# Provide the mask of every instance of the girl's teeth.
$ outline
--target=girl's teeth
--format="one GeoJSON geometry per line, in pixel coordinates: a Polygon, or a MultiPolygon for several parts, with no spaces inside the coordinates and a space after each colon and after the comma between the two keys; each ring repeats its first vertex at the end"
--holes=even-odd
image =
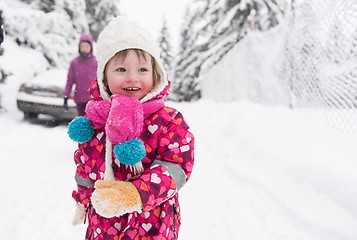
{"type": "Polygon", "coordinates": [[[132,91],[136,91],[140,89],[138,88],[125,88],[125,90],[132,91]]]}

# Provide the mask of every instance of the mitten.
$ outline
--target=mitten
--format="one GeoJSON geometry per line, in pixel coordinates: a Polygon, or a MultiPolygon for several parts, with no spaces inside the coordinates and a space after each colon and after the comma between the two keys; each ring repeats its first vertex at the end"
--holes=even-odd
{"type": "Polygon", "coordinates": [[[86,108],[86,116],[91,122],[91,123],[95,129],[98,129],[104,127],[106,123],[110,109],[111,105],[109,102],[103,101],[97,101],[91,100],[87,103],[86,108]]]}
{"type": "Polygon", "coordinates": [[[77,225],[83,223],[84,223],[85,213],[86,215],[86,210],[84,206],[82,204],[76,203],[75,214],[72,221],[72,225],[77,225]]]}
{"type": "Polygon", "coordinates": [[[142,130],[143,126],[144,114],[142,104],[135,98],[123,96],[123,95],[116,94],[111,96],[111,108],[108,117],[106,126],[106,132],[110,141],[114,144],[119,144],[132,139],[137,138],[140,134],[142,130]]]}
{"type": "Polygon", "coordinates": [[[138,138],[143,129],[144,113],[143,107],[138,99],[124,96],[119,94],[111,95],[111,106],[105,128],[106,128],[106,133],[110,141],[114,146],[114,152],[117,159],[122,163],[133,167],[135,175],[143,171],[143,167],[141,161],[146,155],[146,150],[143,142],[138,138]]]}
{"type": "Polygon", "coordinates": [[[140,195],[137,189],[132,182],[118,181],[109,181],[99,180],[95,182],[95,189],[93,193],[91,198],[92,204],[97,213],[103,217],[108,218],[117,217],[135,211],[140,212],[143,207],[140,195]]]}

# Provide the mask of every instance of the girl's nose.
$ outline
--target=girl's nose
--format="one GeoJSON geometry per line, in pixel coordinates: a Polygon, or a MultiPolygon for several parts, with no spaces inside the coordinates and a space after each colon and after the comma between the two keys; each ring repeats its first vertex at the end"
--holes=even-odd
{"type": "Polygon", "coordinates": [[[127,82],[135,82],[137,78],[136,77],[136,73],[132,71],[128,71],[126,79],[127,82]]]}

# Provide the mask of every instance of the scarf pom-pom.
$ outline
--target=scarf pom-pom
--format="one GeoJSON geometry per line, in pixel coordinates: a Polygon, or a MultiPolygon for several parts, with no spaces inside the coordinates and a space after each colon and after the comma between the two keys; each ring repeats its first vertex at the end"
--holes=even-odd
{"type": "Polygon", "coordinates": [[[114,146],[114,152],[117,158],[121,163],[126,164],[132,166],[139,162],[145,157],[146,153],[145,147],[143,142],[139,139],[134,139],[130,140],[114,146]]]}
{"type": "Polygon", "coordinates": [[[94,133],[94,129],[88,119],[82,116],[81,116],[74,118],[68,125],[68,130],[67,132],[69,136],[72,140],[77,142],[82,143],[89,141],[92,137],[94,133]]]}

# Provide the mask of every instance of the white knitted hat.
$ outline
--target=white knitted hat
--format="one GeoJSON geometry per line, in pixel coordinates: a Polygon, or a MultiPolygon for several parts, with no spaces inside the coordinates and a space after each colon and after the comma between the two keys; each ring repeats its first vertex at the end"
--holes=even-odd
{"type": "Polygon", "coordinates": [[[150,99],[162,91],[168,83],[166,76],[166,72],[160,60],[160,51],[157,44],[148,31],[143,28],[136,23],[120,16],[119,16],[112,19],[109,23],[103,30],[99,36],[98,41],[96,45],[97,51],[96,57],[98,62],[97,79],[101,96],[104,100],[109,101],[110,97],[108,93],[105,91],[105,87],[103,81],[105,66],[107,63],[117,52],[128,49],[140,49],[145,51],[151,55],[156,61],[157,71],[159,75],[159,84],[139,102],[144,102],[150,99]]]}

